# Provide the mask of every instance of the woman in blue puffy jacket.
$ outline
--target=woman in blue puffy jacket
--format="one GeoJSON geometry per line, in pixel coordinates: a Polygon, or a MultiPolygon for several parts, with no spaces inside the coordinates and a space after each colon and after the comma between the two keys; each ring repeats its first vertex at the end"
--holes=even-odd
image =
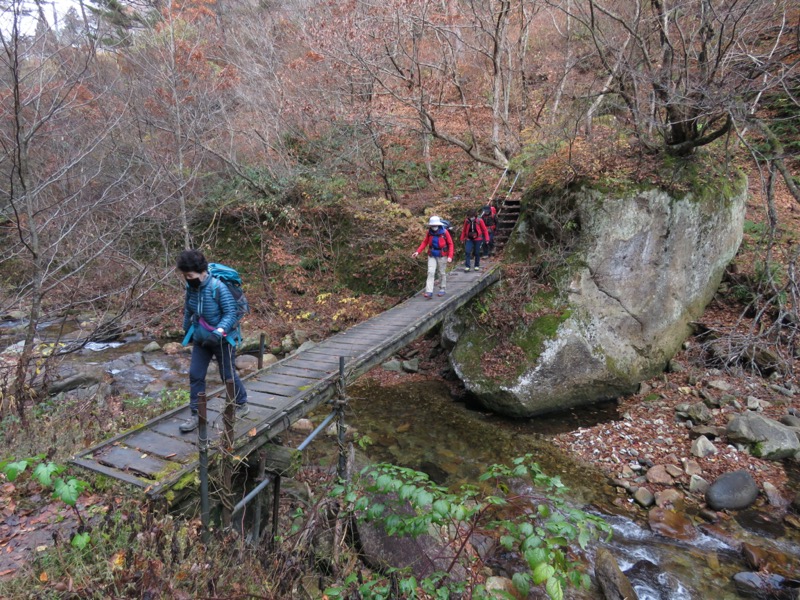
{"type": "Polygon", "coordinates": [[[249,410],[246,391],[235,369],[235,349],[240,335],[237,323],[237,303],[227,286],[208,273],[208,262],[199,250],[185,250],[178,257],[177,268],[186,282],[186,291],[183,328],[187,334],[184,344],[188,344],[190,337],[193,344],[189,374],[190,382],[190,417],[178,427],[182,433],[193,431],[198,425],[198,395],[206,390],[206,378],[208,367],[212,358],[216,359],[223,381],[233,380],[236,394],[236,416],[245,416],[249,410]]]}

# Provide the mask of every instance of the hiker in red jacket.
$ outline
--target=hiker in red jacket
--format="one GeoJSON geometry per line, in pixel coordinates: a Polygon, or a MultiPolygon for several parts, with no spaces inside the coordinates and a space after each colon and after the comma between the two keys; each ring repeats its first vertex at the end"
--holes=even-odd
{"type": "Polygon", "coordinates": [[[443,221],[437,215],[429,218],[427,235],[418,248],[412,255],[414,259],[428,247],[428,265],[426,285],[426,289],[423,295],[427,300],[432,298],[437,268],[439,273],[439,287],[438,296],[444,296],[446,292],[447,264],[453,261],[454,249],[452,238],[443,221]]]}
{"type": "Polygon", "coordinates": [[[471,271],[471,259],[474,255],[474,270],[479,272],[480,268],[481,249],[484,243],[488,244],[490,240],[489,232],[483,220],[477,214],[476,210],[470,209],[465,220],[460,237],[460,241],[465,242],[466,257],[465,264],[465,272],[471,271]]]}
{"type": "Polygon", "coordinates": [[[483,257],[491,256],[494,252],[494,241],[497,225],[497,210],[491,202],[482,208],[481,217],[485,224],[489,233],[489,241],[483,244],[482,253],[483,257]]]}

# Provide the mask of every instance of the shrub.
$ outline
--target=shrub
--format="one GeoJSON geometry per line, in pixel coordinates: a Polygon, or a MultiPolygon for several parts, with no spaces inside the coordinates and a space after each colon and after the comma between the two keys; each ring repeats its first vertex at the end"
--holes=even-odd
{"type": "Polygon", "coordinates": [[[329,598],[342,598],[357,594],[364,598],[417,597],[450,598],[452,594],[475,598],[489,597],[480,580],[480,559],[475,552],[468,552],[468,543],[473,533],[492,532],[506,551],[518,553],[524,564],[513,578],[514,586],[526,596],[531,585],[543,585],[550,599],[561,600],[567,585],[588,587],[590,582],[582,563],[571,558],[575,544],[584,550],[588,543],[602,534],[610,534],[611,529],[602,519],[568,505],[562,496],[566,489],[559,478],[545,475],[529,454],[514,460],[511,466],[493,465],[481,477],[482,487],[467,485],[452,493],[430,481],[427,475],[410,469],[388,464],[367,467],[356,482],[350,485],[341,484],[332,490],[347,514],[357,519],[379,523],[389,535],[414,537],[435,531],[455,553],[448,567],[418,582],[411,574],[394,572],[369,578],[351,575],[324,591],[329,598]],[[458,563],[472,575],[469,581],[455,581],[450,575],[458,563]]]}

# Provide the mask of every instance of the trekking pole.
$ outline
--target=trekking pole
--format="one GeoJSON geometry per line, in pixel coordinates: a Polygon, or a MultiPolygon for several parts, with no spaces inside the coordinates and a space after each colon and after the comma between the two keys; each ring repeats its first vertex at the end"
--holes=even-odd
{"type": "Polygon", "coordinates": [[[489,200],[490,204],[499,188],[501,183],[506,176],[507,172],[508,172],[508,168],[506,167],[500,177],[497,184],[492,193],[490,196],[489,200]]]}

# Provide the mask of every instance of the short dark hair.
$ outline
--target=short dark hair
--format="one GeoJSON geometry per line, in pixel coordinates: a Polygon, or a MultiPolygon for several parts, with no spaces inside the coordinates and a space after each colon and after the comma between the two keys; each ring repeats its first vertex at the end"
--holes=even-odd
{"type": "Polygon", "coordinates": [[[473,218],[477,216],[477,211],[474,209],[468,209],[467,212],[467,218],[473,218]]]}
{"type": "Polygon", "coordinates": [[[191,272],[202,273],[206,271],[208,267],[208,263],[203,253],[195,249],[185,250],[178,256],[176,268],[183,272],[191,272]]]}

